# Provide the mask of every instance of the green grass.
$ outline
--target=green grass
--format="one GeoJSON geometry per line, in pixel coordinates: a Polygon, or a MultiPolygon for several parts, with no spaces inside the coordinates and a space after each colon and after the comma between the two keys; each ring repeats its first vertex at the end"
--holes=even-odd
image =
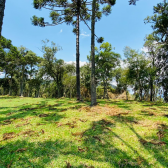
{"type": "Polygon", "coordinates": [[[72,168],[89,168],[93,167],[97,168],[144,167],[164,168],[168,166],[168,104],[117,100],[98,100],[99,105],[90,109],[89,102],[78,102],[73,99],[64,98],[58,99],[27,98],[13,97],[0,97],[0,98],[0,168],[10,167],[23,168],[29,167],[38,168],[67,168],[70,164],[72,168]]]}

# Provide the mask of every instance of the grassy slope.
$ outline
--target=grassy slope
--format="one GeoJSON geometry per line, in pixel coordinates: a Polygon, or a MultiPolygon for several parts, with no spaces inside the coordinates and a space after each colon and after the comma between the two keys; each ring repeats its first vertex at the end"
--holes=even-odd
{"type": "Polygon", "coordinates": [[[99,105],[93,108],[87,107],[89,103],[87,102],[79,103],[72,99],[55,99],[0,97],[0,167],[18,167],[16,168],[31,167],[60,168],[69,166],[78,168],[89,167],[93,166],[98,168],[123,167],[156,167],[154,168],[168,167],[168,117],[163,115],[168,114],[168,104],[152,104],[149,102],[123,101],[107,100],[99,100],[99,105]],[[164,141],[166,144],[156,144],[164,141]]]}

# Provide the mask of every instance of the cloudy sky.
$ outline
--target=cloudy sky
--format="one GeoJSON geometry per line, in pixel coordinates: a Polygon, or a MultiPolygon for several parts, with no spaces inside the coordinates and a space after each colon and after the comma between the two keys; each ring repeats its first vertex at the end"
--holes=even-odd
{"type": "MultiPolygon", "coordinates": [[[[4,20],[2,31],[2,35],[7,38],[12,40],[13,45],[18,47],[22,45],[26,47],[36,53],[37,55],[42,56],[40,49],[42,45],[41,39],[42,40],[48,39],[53,41],[63,49],[59,51],[56,56],[58,59],[61,58],[67,62],[71,61],[75,61],[76,47],[76,38],[72,31],[73,27],[65,24],[54,26],[42,28],[33,26],[30,18],[34,15],[43,16],[49,21],[49,10],[38,10],[34,9],[32,4],[34,0],[7,0],[6,4],[4,20]]],[[[152,32],[150,25],[144,25],[144,18],[153,14],[153,6],[162,1],[160,0],[139,0],[136,6],[129,6],[128,0],[117,0],[116,5],[113,7],[112,12],[109,16],[103,16],[101,20],[96,23],[96,35],[104,37],[105,41],[111,43],[114,48],[115,46],[115,52],[119,53],[123,58],[123,50],[125,46],[129,46],[134,49],[138,49],[140,50],[143,46],[145,35],[146,35],[152,32]]],[[[81,65],[87,60],[87,56],[90,51],[91,32],[90,31],[85,24],[81,22],[80,27],[80,55],[81,65]]],[[[100,44],[95,43],[98,48],[100,44]]],[[[87,23],[90,25],[90,22],[87,23]]]]}

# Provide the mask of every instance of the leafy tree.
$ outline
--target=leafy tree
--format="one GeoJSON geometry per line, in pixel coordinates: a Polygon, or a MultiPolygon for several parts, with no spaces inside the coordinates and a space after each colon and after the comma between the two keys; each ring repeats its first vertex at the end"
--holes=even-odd
{"type": "MultiPolygon", "coordinates": [[[[28,98],[31,94],[32,88],[34,85],[34,83],[30,81],[33,79],[36,79],[36,75],[38,71],[38,69],[37,65],[40,63],[41,59],[41,58],[36,55],[35,53],[30,50],[27,52],[26,58],[27,64],[26,68],[27,66],[27,72],[29,77],[28,78],[28,84],[27,82],[28,86],[28,98]]],[[[37,82],[36,82],[37,84],[39,83],[37,82]]]]}
{"type": "Polygon", "coordinates": [[[141,101],[143,98],[143,92],[145,87],[147,83],[146,78],[148,76],[147,69],[148,61],[144,55],[142,54],[144,53],[138,53],[138,51],[134,50],[129,47],[125,47],[124,52],[124,54],[126,58],[125,62],[128,66],[128,71],[127,76],[128,80],[132,83],[134,87],[134,92],[139,91],[137,95],[136,96],[137,99],[139,96],[141,101]]]}
{"type": "Polygon", "coordinates": [[[64,96],[63,95],[63,83],[64,66],[64,61],[61,59],[57,60],[55,56],[56,54],[61,48],[56,46],[54,42],[51,42],[51,47],[49,46],[47,46],[47,44],[49,41],[50,40],[44,41],[43,40],[44,44],[42,47],[43,55],[43,59],[40,65],[41,76],[46,75],[50,76],[51,79],[49,80],[54,80],[56,89],[55,92],[55,96],[60,97],[64,96]]]}
{"type": "Polygon", "coordinates": [[[151,35],[146,36],[144,47],[146,47],[148,55],[148,60],[149,58],[150,63],[148,67],[149,82],[150,90],[150,101],[153,101],[154,95],[154,82],[155,84],[157,79],[157,75],[158,69],[156,63],[157,62],[158,50],[159,45],[157,44],[156,40],[153,35],[154,34],[149,34],[151,35]]]}
{"type": "Polygon", "coordinates": [[[159,82],[162,86],[164,91],[164,99],[167,103],[168,101],[168,63],[167,65],[168,59],[168,35],[167,31],[168,23],[168,16],[167,18],[168,10],[168,3],[164,0],[163,3],[159,3],[153,8],[154,12],[154,15],[150,17],[149,16],[145,19],[145,23],[151,23],[154,31],[153,30],[153,35],[158,44],[160,44],[157,59],[157,66],[159,69],[159,73],[160,79],[159,77],[159,82]]]}
{"type": "Polygon", "coordinates": [[[112,81],[113,73],[114,73],[114,69],[118,64],[119,66],[120,60],[119,62],[120,55],[112,51],[112,45],[107,42],[106,42],[100,45],[100,52],[98,49],[97,52],[98,54],[96,55],[95,60],[96,66],[96,70],[100,80],[103,82],[104,90],[104,98],[108,98],[108,94],[107,90],[108,82],[112,81]]]}
{"type": "Polygon", "coordinates": [[[28,78],[28,74],[26,66],[27,66],[27,61],[26,56],[28,52],[28,49],[26,47],[20,46],[22,47],[19,47],[20,58],[18,66],[18,71],[20,79],[20,96],[23,97],[24,86],[25,84],[26,78],[28,78]]]}
{"type": "MultiPolygon", "coordinates": [[[[1,51],[0,58],[1,59],[0,66],[1,70],[4,71],[5,75],[5,80],[6,78],[6,77],[10,76],[9,89],[9,95],[12,95],[12,85],[13,77],[16,72],[16,68],[18,64],[19,54],[17,49],[14,45],[13,47],[11,40],[9,40],[5,38],[2,35],[1,40],[1,44],[0,53],[1,51]]],[[[5,89],[4,87],[4,91],[5,93],[5,89]]]]}
{"type": "Polygon", "coordinates": [[[124,68],[118,67],[114,70],[114,74],[117,85],[116,89],[116,93],[119,93],[120,94],[124,92],[125,90],[127,93],[127,88],[129,83],[127,77],[127,72],[128,72],[127,68],[124,68]]]}
{"type": "Polygon", "coordinates": [[[81,69],[81,90],[82,96],[86,98],[86,97],[90,97],[91,95],[90,91],[91,93],[91,68],[89,63],[86,63],[88,64],[82,66],[81,69]]]}
{"type": "Polygon", "coordinates": [[[73,92],[74,89],[76,85],[75,76],[75,64],[73,63],[71,64],[65,64],[64,69],[65,67],[65,71],[63,77],[64,93],[65,97],[67,93],[69,93],[69,97],[72,98],[73,92]]]}

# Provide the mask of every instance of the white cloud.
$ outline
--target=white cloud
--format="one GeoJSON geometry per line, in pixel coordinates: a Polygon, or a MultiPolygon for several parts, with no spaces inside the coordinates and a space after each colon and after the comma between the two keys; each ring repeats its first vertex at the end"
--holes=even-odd
{"type": "MultiPolygon", "coordinates": [[[[88,63],[86,61],[82,61],[84,62],[80,61],[79,65],[80,63],[80,67],[86,65],[88,63]]],[[[70,61],[65,63],[70,64],[75,63],[75,67],[76,65],[76,61],[70,61]]]]}
{"type": "Polygon", "coordinates": [[[82,28],[81,33],[80,35],[84,37],[87,37],[91,35],[86,33],[88,32],[85,32],[82,28]]]}
{"type": "Polygon", "coordinates": [[[60,32],[61,33],[64,31],[61,29],[60,32]]]}
{"type": "Polygon", "coordinates": [[[80,35],[85,37],[90,36],[90,34],[86,34],[85,32],[83,33],[80,34],[80,35]]]}
{"type": "Polygon", "coordinates": [[[76,56],[74,53],[73,55],[74,59],[76,56]]]}

